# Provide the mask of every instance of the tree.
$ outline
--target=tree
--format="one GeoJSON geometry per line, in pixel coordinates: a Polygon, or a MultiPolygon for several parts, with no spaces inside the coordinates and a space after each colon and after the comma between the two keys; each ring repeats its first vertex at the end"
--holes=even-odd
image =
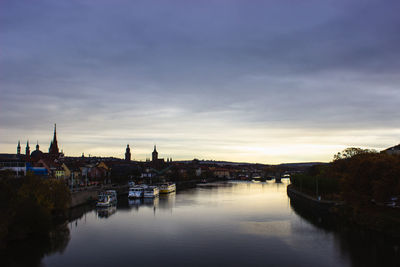
{"type": "Polygon", "coordinates": [[[377,153],[377,151],[368,149],[364,149],[353,147],[349,148],[347,148],[341,152],[338,152],[338,153],[334,155],[334,161],[337,160],[351,158],[357,155],[371,153],[377,153]]]}

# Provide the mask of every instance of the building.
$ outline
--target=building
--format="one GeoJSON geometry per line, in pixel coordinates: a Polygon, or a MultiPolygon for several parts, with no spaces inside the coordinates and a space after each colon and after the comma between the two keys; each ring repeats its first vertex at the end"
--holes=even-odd
{"type": "Polygon", "coordinates": [[[29,161],[30,159],[30,152],[29,141],[28,139],[26,146],[26,151],[25,149],[26,154],[25,152],[26,158],[26,160],[29,161]]]}
{"type": "Polygon", "coordinates": [[[214,176],[218,178],[228,178],[228,179],[230,178],[230,174],[229,169],[221,168],[217,168],[213,170],[214,176]]]}
{"type": "Polygon", "coordinates": [[[49,153],[43,153],[40,149],[38,140],[37,143],[36,148],[32,153],[30,152],[29,139],[27,142],[25,151],[25,155],[21,155],[21,148],[20,141],[18,141],[17,150],[17,155],[21,158],[28,162],[37,162],[42,159],[51,159],[53,160],[58,159],[64,156],[62,152],[60,153],[58,145],[56,129],[56,123],[54,126],[54,130],[53,139],[50,144],[49,151],[49,153]]]}
{"type": "Polygon", "coordinates": [[[163,166],[165,162],[163,158],[158,158],[158,151],[157,153],[156,145],[154,145],[154,149],[152,153],[152,158],[151,165],[152,163],[153,167],[158,168],[163,167],[163,166]]]}
{"type": "Polygon", "coordinates": [[[129,145],[128,143],[125,154],[125,161],[131,161],[131,155],[129,145]]]}
{"type": "Polygon", "coordinates": [[[30,157],[32,161],[38,161],[43,158],[44,158],[44,154],[39,148],[39,144],[37,140],[36,150],[35,150],[31,153],[30,157]]]}
{"type": "Polygon", "coordinates": [[[35,164],[34,167],[44,167],[47,171],[48,176],[54,178],[58,177],[57,176],[57,172],[56,174],[57,169],[61,168],[61,165],[53,160],[49,158],[42,158],[37,163],[33,163],[35,164]]]}
{"type": "Polygon", "coordinates": [[[50,157],[55,159],[59,158],[60,154],[58,146],[56,131],[56,123],[54,126],[54,130],[53,139],[50,144],[49,151],[49,155],[50,157]]]}
{"type": "Polygon", "coordinates": [[[0,154],[0,170],[6,170],[13,171],[16,175],[17,176],[25,175],[26,173],[26,163],[22,156],[19,154],[0,154]]]}
{"type": "Polygon", "coordinates": [[[156,145],[154,145],[154,149],[152,153],[152,162],[154,163],[158,162],[158,153],[156,149],[156,145]]]}
{"type": "Polygon", "coordinates": [[[80,166],[78,162],[65,162],[60,166],[63,168],[64,172],[64,177],[66,178],[69,185],[74,186],[78,185],[83,183],[82,178],[82,172],[80,168],[80,166]]]}

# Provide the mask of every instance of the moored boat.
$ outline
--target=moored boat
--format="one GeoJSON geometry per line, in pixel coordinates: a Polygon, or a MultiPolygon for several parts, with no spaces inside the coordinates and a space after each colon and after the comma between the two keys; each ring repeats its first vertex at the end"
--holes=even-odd
{"type": "Polygon", "coordinates": [[[267,179],[268,178],[258,175],[255,176],[254,175],[252,179],[255,181],[258,181],[265,182],[267,179]]]}
{"type": "Polygon", "coordinates": [[[98,196],[98,200],[96,204],[97,207],[108,207],[112,205],[112,203],[109,196],[108,196],[104,194],[98,196]]]}
{"type": "Polygon", "coordinates": [[[128,197],[129,198],[142,198],[144,196],[144,192],[145,188],[142,186],[136,186],[129,188],[128,197]]]}
{"type": "Polygon", "coordinates": [[[110,199],[113,204],[116,204],[117,202],[117,194],[116,190],[108,190],[104,193],[106,193],[106,195],[110,196],[110,199]]]}
{"type": "Polygon", "coordinates": [[[159,192],[160,192],[159,188],[155,186],[150,186],[144,189],[144,198],[153,198],[159,196],[159,192]]]}
{"type": "Polygon", "coordinates": [[[98,195],[98,200],[96,206],[99,207],[108,207],[112,205],[117,203],[117,194],[115,190],[108,190],[104,192],[100,192],[98,195]]]}
{"type": "Polygon", "coordinates": [[[164,183],[159,186],[159,193],[163,194],[167,194],[173,192],[177,191],[176,190],[176,186],[175,183],[164,183]]]}

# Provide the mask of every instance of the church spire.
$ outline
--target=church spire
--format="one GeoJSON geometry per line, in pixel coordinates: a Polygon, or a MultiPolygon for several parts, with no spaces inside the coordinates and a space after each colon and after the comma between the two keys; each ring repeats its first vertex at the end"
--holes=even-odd
{"type": "Polygon", "coordinates": [[[54,124],[54,130],[53,143],[57,143],[56,130],[56,124],[54,124]]]}
{"type": "Polygon", "coordinates": [[[154,162],[154,163],[158,161],[158,153],[156,149],[156,145],[154,145],[154,151],[152,153],[152,162],[154,162]]]}
{"type": "Polygon", "coordinates": [[[17,151],[17,155],[20,155],[21,151],[20,140],[18,142],[17,151]]]}
{"type": "Polygon", "coordinates": [[[30,155],[30,154],[29,139],[28,141],[27,139],[26,149],[25,153],[26,151],[25,155],[26,153],[26,158],[29,159],[30,155]]]}
{"type": "Polygon", "coordinates": [[[57,140],[56,128],[56,124],[54,124],[54,131],[53,140],[52,140],[50,145],[49,152],[52,156],[57,157],[59,156],[59,150],[57,140]]]}

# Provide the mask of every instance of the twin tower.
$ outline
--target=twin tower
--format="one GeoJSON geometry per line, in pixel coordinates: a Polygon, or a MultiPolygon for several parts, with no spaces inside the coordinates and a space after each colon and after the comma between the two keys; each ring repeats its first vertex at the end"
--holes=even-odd
{"type": "MultiPolygon", "coordinates": [[[[158,157],[158,153],[156,149],[156,145],[154,145],[154,149],[152,153],[152,162],[155,163],[159,163],[160,161],[164,162],[164,159],[159,159],[158,157]]],[[[127,144],[125,155],[125,161],[131,161],[131,154],[129,144],[127,144]]],[[[172,158],[168,158],[170,159],[167,159],[167,162],[172,162],[172,158]]]]}
{"type": "MultiPolygon", "coordinates": [[[[129,144],[127,144],[125,155],[125,160],[127,161],[131,161],[131,154],[129,144]]],[[[158,153],[156,149],[156,147],[154,144],[154,151],[152,153],[152,161],[154,162],[158,161],[158,153]]]]}

